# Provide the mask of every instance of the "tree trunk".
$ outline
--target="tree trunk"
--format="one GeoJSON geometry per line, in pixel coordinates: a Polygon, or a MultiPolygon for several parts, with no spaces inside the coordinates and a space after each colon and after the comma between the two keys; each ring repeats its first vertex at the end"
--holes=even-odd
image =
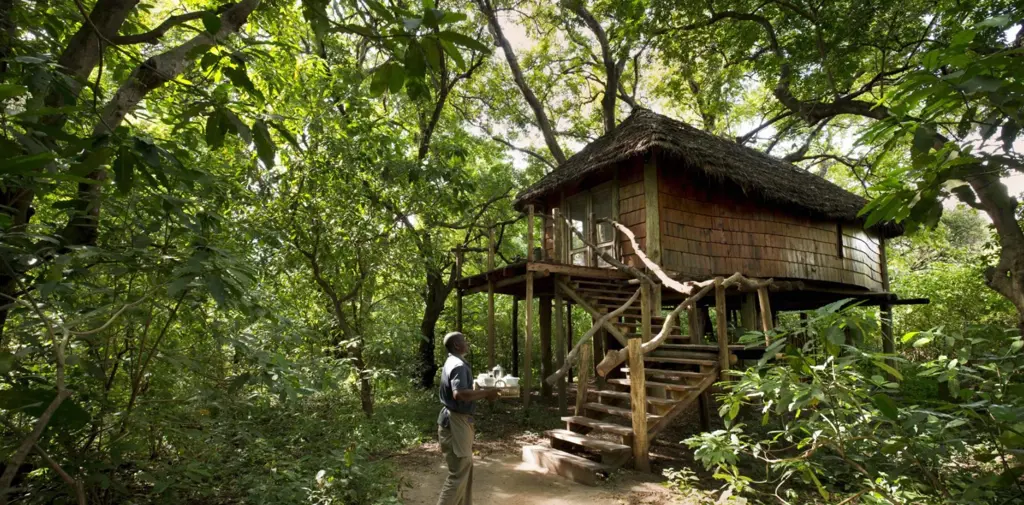
{"type": "Polygon", "coordinates": [[[444,310],[446,301],[454,286],[453,280],[445,281],[444,272],[433,269],[427,271],[424,314],[420,326],[421,337],[419,345],[419,383],[422,388],[427,389],[434,387],[434,378],[438,368],[435,361],[436,326],[444,310]]]}
{"type": "Polygon", "coordinates": [[[985,270],[986,283],[989,287],[1009,300],[1018,311],[1018,329],[1024,335],[1024,232],[1017,221],[1015,212],[1018,202],[1010,196],[1007,188],[997,176],[979,167],[978,172],[966,178],[978,198],[980,206],[989,216],[997,233],[1000,246],[998,264],[985,270]]]}

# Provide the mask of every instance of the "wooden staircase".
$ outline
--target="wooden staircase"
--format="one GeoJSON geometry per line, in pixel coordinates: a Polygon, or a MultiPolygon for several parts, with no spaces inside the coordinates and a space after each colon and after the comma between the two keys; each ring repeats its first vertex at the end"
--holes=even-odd
{"type": "MultiPolygon", "coordinates": [[[[607,379],[605,389],[586,388],[581,384],[577,394],[587,394],[581,410],[563,419],[567,428],[545,431],[551,446],[524,446],[523,459],[577,482],[593,486],[602,476],[632,461],[635,436],[633,429],[630,391],[633,386],[633,378],[629,368],[624,366],[618,370],[626,373],[624,378],[615,377],[607,379]]],[[[672,324],[670,335],[663,345],[644,356],[644,372],[646,384],[647,441],[653,440],[683,412],[696,407],[698,399],[719,377],[717,347],[692,344],[689,336],[684,335],[678,321],[672,324]]],[[[584,280],[572,281],[571,286],[590,305],[602,313],[609,313],[630,299],[636,288],[620,281],[584,280]]],[[[639,302],[624,312],[620,322],[614,323],[629,338],[639,337],[642,323],[639,302]]],[[[660,333],[665,317],[652,316],[652,334],[660,333]]]]}

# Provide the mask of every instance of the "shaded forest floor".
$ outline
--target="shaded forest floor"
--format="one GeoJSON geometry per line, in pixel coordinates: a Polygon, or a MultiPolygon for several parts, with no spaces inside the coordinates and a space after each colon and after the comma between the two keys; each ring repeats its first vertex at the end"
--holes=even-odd
{"type": "MultiPolygon", "coordinates": [[[[590,505],[652,505],[697,503],[685,500],[665,487],[664,469],[688,467],[701,474],[693,464],[691,451],[678,442],[699,430],[695,411],[692,419],[684,415],[654,442],[652,449],[652,472],[648,474],[621,469],[597,487],[584,486],[521,462],[521,447],[532,444],[547,445],[543,435],[544,430],[564,427],[553,404],[539,401],[526,412],[519,402],[503,400],[495,403],[480,402],[476,416],[477,438],[475,443],[474,480],[474,501],[478,503],[520,505],[524,504],[557,505],[583,503],[590,505]]],[[[401,484],[400,497],[405,505],[434,505],[447,471],[436,440],[429,440],[393,458],[401,484]]],[[[702,483],[712,484],[711,477],[702,475],[702,483]]]]}

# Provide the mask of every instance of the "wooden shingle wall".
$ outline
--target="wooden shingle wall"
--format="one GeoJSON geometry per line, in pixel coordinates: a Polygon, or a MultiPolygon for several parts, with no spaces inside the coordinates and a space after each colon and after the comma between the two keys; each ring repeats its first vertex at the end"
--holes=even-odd
{"type": "MultiPolygon", "coordinates": [[[[742,272],[746,276],[802,279],[842,283],[877,290],[882,289],[879,239],[855,225],[816,220],[771,207],[739,192],[728,193],[723,189],[662,166],[660,172],[659,196],[663,266],[668,270],[699,278],[742,272]],[[842,240],[842,257],[838,250],[842,240]]],[[[630,194],[620,190],[620,195],[630,194]]]]}

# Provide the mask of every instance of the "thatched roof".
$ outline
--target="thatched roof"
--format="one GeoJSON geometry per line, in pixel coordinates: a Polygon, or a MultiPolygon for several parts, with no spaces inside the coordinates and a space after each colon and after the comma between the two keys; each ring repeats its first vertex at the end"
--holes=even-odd
{"type": "MultiPolygon", "coordinates": [[[[537,200],[555,190],[622,161],[650,152],[681,162],[674,165],[680,170],[700,170],[711,179],[730,182],[751,198],[786,207],[813,217],[845,222],[864,222],[857,215],[866,203],[865,199],[805,170],[756,150],[702,131],[684,123],[638,107],[631,115],[613,130],[589,144],[556,169],[519,194],[515,203],[517,208],[523,208],[527,203],[537,200]]],[[[900,226],[887,223],[876,228],[886,236],[895,236],[903,233],[900,226]]]]}

